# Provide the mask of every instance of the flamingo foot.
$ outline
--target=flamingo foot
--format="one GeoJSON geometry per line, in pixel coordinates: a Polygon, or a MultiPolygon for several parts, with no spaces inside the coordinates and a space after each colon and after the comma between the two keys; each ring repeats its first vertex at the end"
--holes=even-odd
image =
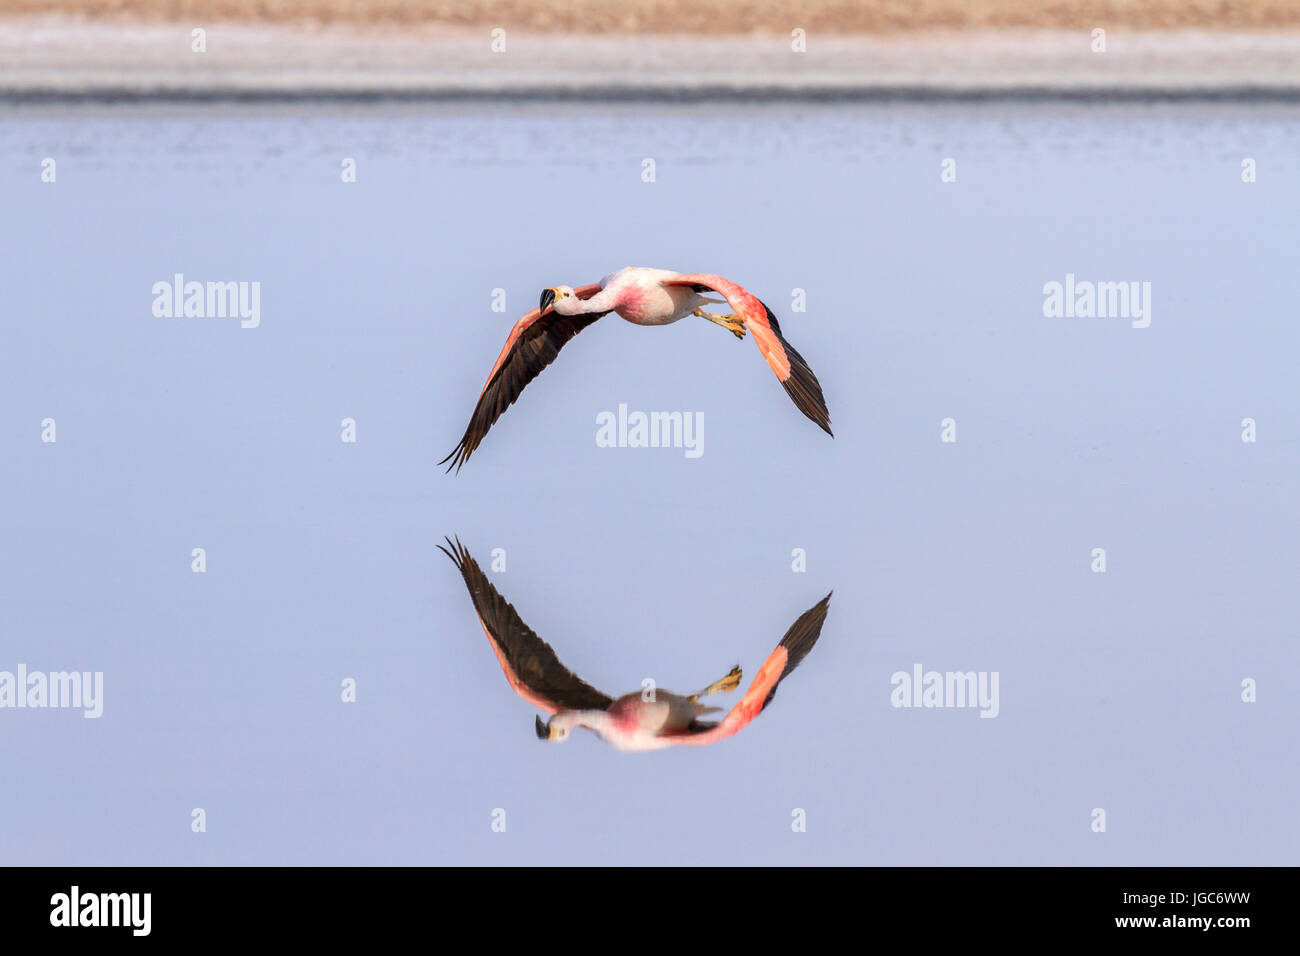
{"type": "Polygon", "coordinates": [[[690,696],[688,700],[693,703],[697,703],[700,697],[733,691],[738,687],[742,679],[742,670],[737,664],[722,678],[712,683],[702,690],[690,696]]]}
{"type": "Polygon", "coordinates": [[[743,339],[746,332],[744,321],[739,315],[733,314],[722,315],[708,312],[698,308],[693,313],[721,326],[731,332],[739,339],[743,339]]]}

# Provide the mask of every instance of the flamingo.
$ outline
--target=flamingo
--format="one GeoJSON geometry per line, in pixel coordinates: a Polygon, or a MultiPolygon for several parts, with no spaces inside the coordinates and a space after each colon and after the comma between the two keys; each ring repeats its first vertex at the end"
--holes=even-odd
{"type": "Polygon", "coordinates": [[[740,340],[750,331],[758,348],[799,410],[832,437],[828,412],[818,380],[800,354],[784,338],[775,315],[760,300],[739,285],[717,275],[682,273],[642,267],[626,267],[595,283],[573,288],[564,284],[546,288],[541,294],[538,308],[527,313],[515,324],[489,375],[461,441],[441,463],[459,471],[492,426],[532,380],[555,359],[560,349],[579,333],[611,310],[633,324],[647,326],[667,325],[689,316],[700,316],[731,331],[740,340]],[[704,311],[701,306],[726,302],[735,312],[719,314],[704,311]],[[703,291],[722,295],[723,299],[704,298],[703,291]]]}
{"type": "Polygon", "coordinates": [[[546,722],[535,716],[536,736],[545,741],[564,741],[576,726],[593,731],[607,743],[623,751],[645,751],[679,745],[709,745],[739,732],[771,703],[778,684],[794,670],[816,643],[827,615],[830,593],[799,617],[764,662],[757,675],[738,703],[719,721],[700,721],[699,716],[723,710],[703,704],[700,699],[737,688],[743,676],[739,665],[695,694],[681,695],[656,688],[647,701],[644,690],[613,698],[589,685],[562,664],[551,647],[537,636],[490,582],[460,540],[446,539],[448,547],[438,546],[452,560],[462,574],[480,622],[507,679],[518,695],[552,716],[546,722]]]}

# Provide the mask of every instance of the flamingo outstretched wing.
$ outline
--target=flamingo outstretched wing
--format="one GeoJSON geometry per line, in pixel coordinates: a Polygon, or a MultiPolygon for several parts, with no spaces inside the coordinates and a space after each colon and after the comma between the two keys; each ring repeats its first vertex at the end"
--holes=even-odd
{"type": "Polygon", "coordinates": [[[583,681],[561,663],[552,648],[525,624],[512,606],[499,593],[460,542],[446,539],[450,549],[438,546],[454,562],[464,578],[478,617],[509,683],[522,698],[551,714],[564,710],[584,710],[607,709],[613,699],[583,681]]]}
{"type": "Polygon", "coordinates": [[[765,661],[742,698],[720,722],[693,721],[686,731],[665,738],[675,745],[699,745],[710,744],[735,734],[753,720],[772,700],[780,682],[794,670],[816,643],[827,615],[831,593],[800,616],[765,661]]]}
{"type": "MultiPolygon", "coordinates": [[[[536,376],[555,359],[562,347],[575,336],[608,312],[566,316],[556,314],[549,305],[545,310],[533,309],[516,323],[503,347],[480,395],[466,430],[459,444],[439,465],[450,462],[446,471],[460,468],[481,442],[490,428],[536,376]]],[[[600,284],[590,284],[574,290],[578,299],[587,299],[600,291],[600,284]]]]}
{"type": "Polygon", "coordinates": [[[713,274],[679,274],[661,282],[665,285],[691,286],[697,292],[712,291],[724,297],[730,306],[744,321],[760,351],[795,404],[803,414],[832,436],[829,413],[817,378],[803,358],[782,335],[778,321],[769,308],[750,292],[734,282],[713,274]]]}

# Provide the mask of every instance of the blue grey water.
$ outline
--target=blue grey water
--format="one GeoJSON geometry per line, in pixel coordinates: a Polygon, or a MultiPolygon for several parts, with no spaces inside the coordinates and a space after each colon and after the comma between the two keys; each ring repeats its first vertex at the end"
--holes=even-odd
{"type": "Polygon", "coordinates": [[[0,116],[0,445],[0,669],[103,671],[102,717],[67,709],[0,709],[0,862],[13,864],[470,863],[1294,864],[1300,862],[1296,786],[1300,390],[1296,389],[1300,127],[1294,107],[1228,105],[536,106],[10,109],[0,116]],[[835,589],[822,640],[753,725],[716,746],[622,755],[587,733],[547,746],[533,735],[534,708],[512,693],[476,621],[463,583],[435,543],[457,534],[485,567],[504,549],[494,584],[579,675],[614,694],[657,685],[691,692],[740,662],[750,676],[799,613],[835,589]],[[547,285],[586,283],[627,264],[722,273],[764,298],[825,386],[835,440],[798,414],[753,346],[700,319],[648,330],[608,317],[574,340],[501,420],[458,476],[434,467],[454,447],[509,327],[547,285]],[[1148,328],[1122,318],[1045,318],[1043,286],[1067,277],[1152,283],[1148,328]],[[174,277],[260,282],[260,320],[154,317],[152,286],[174,277]],[[999,712],[892,706],[891,675],[923,669],[998,673],[999,712]],[[597,447],[596,415],[618,409],[702,413],[704,450],[597,447]]]}

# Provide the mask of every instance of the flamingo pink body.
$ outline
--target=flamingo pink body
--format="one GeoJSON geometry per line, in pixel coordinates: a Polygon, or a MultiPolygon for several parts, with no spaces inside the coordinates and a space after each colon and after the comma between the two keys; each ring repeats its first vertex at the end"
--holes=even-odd
{"type": "Polygon", "coordinates": [[[605,742],[622,751],[640,751],[666,748],[682,741],[672,739],[677,735],[686,734],[695,718],[706,713],[715,712],[721,708],[704,706],[683,696],[660,690],[655,692],[652,699],[648,699],[645,692],[627,694],[617,699],[605,710],[579,710],[558,712],[550,722],[553,735],[576,726],[595,731],[605,742]]]}
{"type": "Polygon", "coordinates": [[[560,315],[576,315],[612,311],[631,323],[644,326],[667,325],[693,314],[696,309],[715,300],[707,299],[683,285],[665,284],[679,275],[667,270],[638,267],[627,267],[603,278],[598,284],[601,290],[587,299],[579,299],[568,286],[558,286],[554,309],[560,315]]]}

